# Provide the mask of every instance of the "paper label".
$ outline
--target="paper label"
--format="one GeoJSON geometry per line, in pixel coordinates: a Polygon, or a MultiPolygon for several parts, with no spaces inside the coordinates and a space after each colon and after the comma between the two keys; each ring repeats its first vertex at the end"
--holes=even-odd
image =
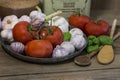
{"type": "Polygon", "coordinates": [[[80,13],[84,14],[89,15],[90,4],[90,0],[45,0],[44,3],[44,9],[45,13],[47,13],[54,12],[58,10],[62,10],[63,12],[63,16],[67,17],[68,16],[74,12],[76,12],[80,11],[80,13]]]}

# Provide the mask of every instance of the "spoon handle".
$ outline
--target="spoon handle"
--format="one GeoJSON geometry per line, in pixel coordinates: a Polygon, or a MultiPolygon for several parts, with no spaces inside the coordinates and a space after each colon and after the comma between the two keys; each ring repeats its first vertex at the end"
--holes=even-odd
{"type": "Polygon", "coordinates": [[[116,40],[119,36],[120,38],[120,32],[118,32],[113,38],[113,40],[116,40]]]}
{"type": "Polygon", "coordinates": [[[100,46],[98,50],[96,51],[92,51],[94,52],[89,53],[89,57],[91,58],[95,55],[101,50],[103,46],[100,46]]]}
{"type": "Polygon", "coordinates": [[[116,28],[117,20],[118,19],[114,19],[113,22],[110,34],[110,36],[112,39],[116,28]]]}

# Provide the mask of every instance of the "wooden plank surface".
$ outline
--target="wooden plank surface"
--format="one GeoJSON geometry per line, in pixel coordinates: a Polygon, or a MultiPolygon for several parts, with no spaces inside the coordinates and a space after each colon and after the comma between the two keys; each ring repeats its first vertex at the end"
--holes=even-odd
{"type": "MultiPolygon", "coordinates": [[[[18,60],[17,59],[12,57],[6,53],[5,53],[3,49],[0,48],[0,80],[120,80],[120,37],[119,39],[115,41],[114,47],[115,55],[115,61],[108,65],[102,65],[97,62],[96,58],[95,56],[92,60],[92,65],[85,67],[81,67],[74,64],[73,61],[60,64],[48,65],[38,64],[34,64],[25,62],[18,60]]],[[[92,13],[92,16],[96,16],[91,18],[95,19],[102,18],[108,21],[110,25],[111,25],[114,18],[117,18],[118,20],[118,25],[119,25],[120,25],[120,17],[118,13],[117,12],[107,11],[102,11],[104,12],[99,11],[97,12],[96,10],[96,13],[92,13]],[[108,14],[105,14],[106,13],[108,14]]],[[[117,31],[120,31],[120,27],[118,26],[117,29],[117,31]]]]}
{"type": "Polygon", "coordinates": [[[36,64],[27,63],[22,61],[18,60],[17,59],[12,57],[6,53],[5,53],[3,49],[0,49],[0,80],[16,80],[17,77],[17,80],[37,80],[35,79],[42,80],[70,80],[68,79],[75,80],[73,79],[79,80],[79,78],[93,79],[100,78],[105,78],[105,80],[110,77],[113,78],[119,78],[120,72],[120,59],[119,61],[120,53],[120,45],[117,43],[120,43],[120,39],[118,39],[117,41],[116,39],[114,46],[115,54],[116,54],[114,62],[108,65],[102,65],[98,63],[97,62],[96,58],[92,59],[92,65],[91,65],[87,67],[81,67],[76,65],[72,62],[70,62],[59,64],[50,65],[36,64]]]}
{"type": "Polygon", "coordinates": [[[120,72],[120,69],[107,69],[105,70],[100,70],[86,71],[81,71],[71,72],[57,73],[42,74],[30,74],[24,75],[26,74],[22,75],[16,75],[12,76],[0,77],[0,80],[120,80],[119,76],[120,72]],[[114,76],[109,76],[112,75],[114,76]]]}

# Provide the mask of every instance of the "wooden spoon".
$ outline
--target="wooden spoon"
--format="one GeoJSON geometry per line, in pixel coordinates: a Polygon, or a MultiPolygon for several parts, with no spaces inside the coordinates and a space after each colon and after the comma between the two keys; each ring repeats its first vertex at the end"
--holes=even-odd
{"type": "Polygon", "coordinates": [[[74,62],[75,63],[78,65],[83,66],[87,66],[91,64],[91,58],[99,52],[99,50],[104,46],[101,46],[98,51],[94,51],[86,55],[79,56],[75,57],[74,62]]]}
{"type": "MultiPolygon", "coordinates": [[[[98,51],[95,51],[88,54],[87,55],[83,55],[83,56],[77,56],[77,57],[75,57],[75,59],[74,59],[74,63],[76,63],[77,65],[80,65],[80,66],[87,66],[91,64],[91,59],[94,55],[96,55],[99,51],[101,51],[101,49],[104,49],[103,46],[100,47],[98,51]]],[[[116,19],[113,21],[112,29],[111,29],[111,33],[110,33],[111,39],[112,38],[115,30],[116,22],[118,21],[116,19]]],[[[114,37],[114,39],[118,38],[120,36],[114,37]]],[[[112,55],[113,56],[112,58],[113,59],[114,55],[112,55]]],[[[109,48],[111,48],[111,46],[109,48]]],[[[108,46],[108,45],[107,45],[108,46]]],[[[104,46],[105,47],[105,46],[104,46]]],[[[108,50],[109,51],[109,50],[108,50]]],[[[109,52],[108,53],[109,53],[109,52]]],[[[112,52],[113,53],[113,52],[112,52]]],[[[100,54],[99,55],[100,55],[100,54]]]]}
{"type": "MultiPolygon", "coordinates": [[[[103,64],[107,64],[111,63],[114,59],[115,55],[114,57],[114,51],[112,45],[105,45],[99,52],[97,56],[97,59],[99,63],[103,64]]],[[[114,32],[116,27],[117,19],[114,19],[111,30],[110,35],[111,38],[113,38],[114,32]]]]}
{"type": "Polygon", "coordinates": [[[118,32],[118,34],[117,32],[113,38],[113,40],[116,40],[119,36],[120,38],[120,32],[118,32]]]}

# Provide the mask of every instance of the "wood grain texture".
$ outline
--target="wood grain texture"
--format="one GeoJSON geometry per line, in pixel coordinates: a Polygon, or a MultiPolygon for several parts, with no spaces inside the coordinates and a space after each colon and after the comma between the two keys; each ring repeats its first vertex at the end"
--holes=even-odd
{"type": "Polygon", "coordinates": [[[120,39],[116,40],[114,45],[115,55],[116,53],[114,62],[108,65],[102,65],[98,63],[95,56],[92,60],[92,65],[91,65],[87,67],[81,67],[74,64],[72,60],[72,62],[68,62],[60,64],[54,64],[49,65],[39,64],[33,64],[25,62],[18,60],[17,59],[12,57],[6,53],[1,49],[0,50],[0,80],[15,80],[17,78],[19,80],[35,80],[39,79],[50,80],[67,80],[69,79],[74,80],[74,77],[77,80],[79,80],[79,78],[84,78],[88,79],[101,78],[115,77],[119,77],[120,73],[120,64],[119,60],[120,54],[120,47],[118,43],[120,42],[120,39]],[[114,72],[116,73],[113,73],[114,72]]]}

